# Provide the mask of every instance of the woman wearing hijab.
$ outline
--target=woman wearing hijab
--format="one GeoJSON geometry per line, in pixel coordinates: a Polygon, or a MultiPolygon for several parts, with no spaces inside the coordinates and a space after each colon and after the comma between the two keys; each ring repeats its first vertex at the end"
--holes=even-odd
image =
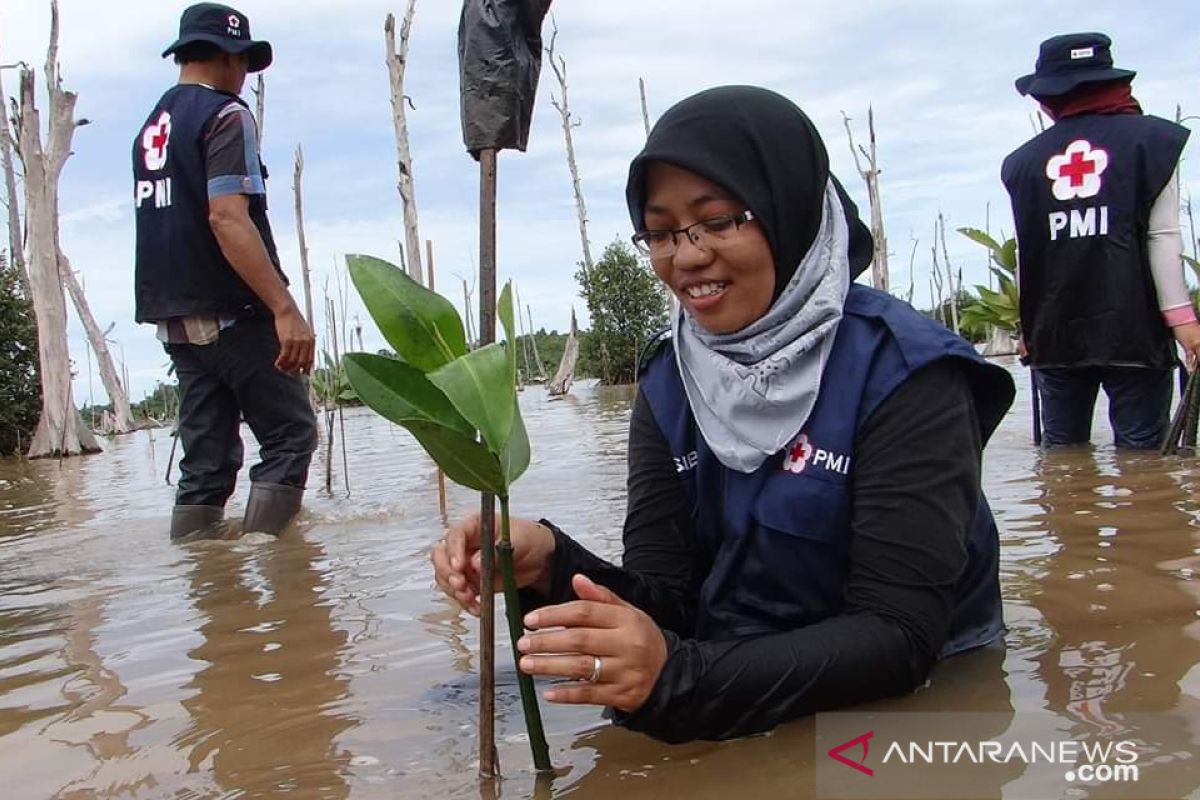
{"type": "MultiPolygon", "coordinates": [[[[829,167],[824,145],[808,118],[786,98],[758,87],[721,87],[685,99],[664,115],[631,165],[627,193],[636,243],[681,304],[670,338],[645,362],[631,419],[623,566],[614,566],[586,550],[551,522],[513,521],[513,542],[529,632],[519,643],[522,671],[575,680],[545,689],[548,701],[609,706],[617,723],[668,741],[727,738],[762,731],[797,716],[909,691],[922,685],[937,659],[990,643],[1002,637],[997,531],[980,489],[980,451],[1014,396],[1008,373],[981,360],[966,342],[887,295],[851,282],[870,263],[871,238],[829,167]]],[[[475,516],[453,527],[432,555],[441,589],[478,614],[479,519],[475,516]]]]}

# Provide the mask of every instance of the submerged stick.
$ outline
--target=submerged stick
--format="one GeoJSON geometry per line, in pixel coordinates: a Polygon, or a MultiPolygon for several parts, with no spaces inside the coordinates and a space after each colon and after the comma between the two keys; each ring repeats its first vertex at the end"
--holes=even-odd
{"type": "Polygon", "coordinates": [[[1182,437],[1190,434],[1191,442],[1188,446],[1195,447],[1196,439],[1196,429],[1200,398],[1200,384],[1197,379],[1200,371],[1192,373],[1181,396],[1180,402],[1160,451],[1164,455],[1173,455],[1179,452],[1182,437]]]}
{"type": "Polygon", "coordinates": [[[517,664],[517,673],[520,692],[535,768],[539,772],[553,771],[549,755],[532,676],[522,671],[519,666],[520,654],[516,644],[524,632],[523,617],[515,577],[513,550],[510,538],[509,498],[503,495],[500,499],[501,517],[501,540],[498,547],[506,609],[506,614],[514,660],[517,664]]]}

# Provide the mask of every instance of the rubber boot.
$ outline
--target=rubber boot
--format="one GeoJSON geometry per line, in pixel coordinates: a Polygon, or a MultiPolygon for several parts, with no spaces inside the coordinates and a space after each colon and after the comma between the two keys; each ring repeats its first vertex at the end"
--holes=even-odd
{"type": "Polygon", "coordinates": [[[304,490],[298,487],[262,482],[251,483],[251,488],[243,523],[242,534],[257,532],[279,535],[300,510],[304,490]]]}
{"type": "Polygon", "coordinates": [[[222,534],[220,526],[224,513],[224,507],[199,505],[177,505],[173,507],[170,534],[172,542],[183,543],[200,540],[220,538],[222,534]]]}

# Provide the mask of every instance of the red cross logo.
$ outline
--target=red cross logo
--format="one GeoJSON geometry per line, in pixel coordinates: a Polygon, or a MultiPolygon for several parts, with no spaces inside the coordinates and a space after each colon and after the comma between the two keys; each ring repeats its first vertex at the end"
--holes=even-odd
{"type": "Polygon", "coordinates": [[[1070,143],[1064,152],[1049,159],[1046,166],[1046,175],[1052,182],[1052,191],[1056,199],[1063,201],[1079,198],[1088,198],[1097,195],[1102,187],[1101,176],[1109,165],[1109,154],[1101,148],[1093,148],[1087,140],[1080,139],[1070,143]]]}
{"type": "Polygon", "coordinates": [[[1083,186],[1085,176],[1096,173],[1096,160],[1088,159],[1079,151],[1071,153],[1071,160],[1060,168],[1060,176],[1068,178],[1072,187],[1078,187],[1083,186]]]}
{"type": "Polygon", "coordinates": [[[802,433],[793,442],[789,447],[783,463],[783,470],[797,474],[802,473],[813,453],[813,446],[809,443],[807,435],[802,433]]]}
{"type": "Polygon", "coordinates": [[[161,170],[165,165],[167,160],[167,152],[171,130],[171,118],[169,112],[163,111],[157,121],[150,124],[142,134],[142,143],[146,168],[151,171],[161,170]]]}

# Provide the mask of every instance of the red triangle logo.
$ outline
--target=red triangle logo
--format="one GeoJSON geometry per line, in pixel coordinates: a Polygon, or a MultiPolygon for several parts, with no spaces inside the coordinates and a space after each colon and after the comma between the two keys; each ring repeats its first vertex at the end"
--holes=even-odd
{"type": "Polygon", "coordinates": [[[874,736],[874,732],[870,731],[841,744],[829,750],[828,755],[835,760],[869,776],[874,776],[874,770],[864,765],[869,752],[869,741],[874,736]],[[862,749],[862,758],[856,761],[846,757],[842,753],[847,750],[855,748],[861,745],[862,749]]]}

